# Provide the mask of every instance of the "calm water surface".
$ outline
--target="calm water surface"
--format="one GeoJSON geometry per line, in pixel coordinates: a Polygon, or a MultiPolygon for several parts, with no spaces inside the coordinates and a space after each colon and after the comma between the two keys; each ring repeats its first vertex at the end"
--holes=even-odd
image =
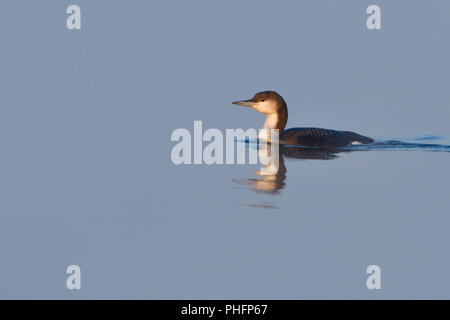
{"type": "Polygon", "coordinates": [[[71,3],[6,1],[0,17],[1,49],[0,168],[0,202],[1,298],[423,298],[450,298],[449,126],[450,110],[448,43],[450,2],[446,1],[382,1],[382,30],[370,31],[365,28],[366,7],[373,2],[359,1],[247,1],[138,2],[131,4],[101,0],[81,4],[84,20],[81,32],[65,30],[65,8],[71,3]],[[253,110],[235,107],[231,102],[267,89],[277,90],[286,99],[289,109],[288,127],[311,126],[353,131],[378,139],[375,145],[331,152],[283,149],[281,171],[270,178],[253,174],[260,165],[174,165],[170,159],[172,130],[179,128],[193,129],[193,120],[202,120],[205,128],[260,128],[265,118],[253,110]],[[67,265],[78,264],[82,271],[82,290],[76,292],[65,289],[67,265]],[[378,264],[382,271],[382,290],[366,289],[366,266],[378,264]]]}

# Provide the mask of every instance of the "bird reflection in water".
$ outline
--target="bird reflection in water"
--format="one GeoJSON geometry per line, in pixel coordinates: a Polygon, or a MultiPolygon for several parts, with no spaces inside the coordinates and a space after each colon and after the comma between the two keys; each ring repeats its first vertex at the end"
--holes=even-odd
{"type": "MultiPolygon", "coordinates": [[[[272,194],[279,194],[280,190],[284,189],[286,184],[287,170],[285,163],[285,158],[305,160],[330,160],[337,159],[339,153],[347,153],[355,150],[344,149],[329,149],[289,146],[279,146],[278,153],[273,155],[269,144],[258,144],[258,156],[260,163],[264,163],[264,167],[259,171],[253,173],[258,177],[249,179],[239,180],[235,180],[236,183],[249,186],[253,190],[259,193],[272,194]]],[[[271,209],[277,209],[276,203],[272,201],[268,202],[260,202],[256,204],[244,204],[244,206],[271,209]]]]}
{"type": "MultiPolygon", "coordinates": [[[[366,151],[375,150],[379,151],[384,150],[392,151],[397,150],[418,150],[436,152],[450,152],[450,145],[422,143],[418,141],[431,139],[427,136],[410,139],[415,142],[408,142],[396,140],[379,140],[367,146],[361,145],[338,148],[323,148],[295,146],[287,146],[285,145],[279,146],[278,157],[275,162],[279,166],[274,166],[271,161],[260,171],[253,173],[258,176],[252,179],[238,180],[234,180],[237,184],[249,186],[253,190],[259,193],[272,194],[279,194],[281,190],[285,188],[287,173],[287,169],[285,165],[285,158],[305,160],[330,160],[337,159],[343,153],[359,152],[366,151]]],[[[271,148],[266,144],[251,144],[246,141],[249,148],[258,146],[258,157],[261,163],[267,163],[267,158],[265,162],[261,161],[268,157],[272,159],[271,148]]],[[[268,201],[255,204],[244,204],[244,206],[271,209],[278,208],[275,201],[268,201]]],[[[433,140],[441,137],[432,136],[433,140]]]]}

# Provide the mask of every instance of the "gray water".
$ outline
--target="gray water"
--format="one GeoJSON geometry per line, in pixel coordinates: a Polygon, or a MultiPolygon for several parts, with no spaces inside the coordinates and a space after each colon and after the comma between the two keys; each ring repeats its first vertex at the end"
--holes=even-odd
{"type": "Polygon", "coordinates": [[[0,11],[0,84],[1,88],[0,129],[0,298],[193,298],[301,299],[306,298],[450,298],[449,125],[450,116],[449,63],[450,1],[236,1],[42,1],[5,0],[0,11]],[[275,89],[286,99],[289,109],[288,127],[311,126],[353,131],[376,138],[376,144],[328,154],[307,154],[289,149],[282,151],[284,170],[272,182],[254,174],[259,165],[174,165],[170,159],[172,130],[179,128],[192,130],[194,120],[202,120],[205,128],[260,128],[265,118],[255,111],[231,105],[232,101],[251,97],[256,91],[275,89]],[[66,6],[76,3],[82,9],[82,30],[66,30],[66,6]],[[382,11],[382,30],[366,29],[367,5],[379,4],[382,11]],[[66,290],[66,267],[73,264],[81,266],[81,290],[66,290]],[[381,267],[381,290],[366,289],[366,267],[375,264],[381,267]]]}

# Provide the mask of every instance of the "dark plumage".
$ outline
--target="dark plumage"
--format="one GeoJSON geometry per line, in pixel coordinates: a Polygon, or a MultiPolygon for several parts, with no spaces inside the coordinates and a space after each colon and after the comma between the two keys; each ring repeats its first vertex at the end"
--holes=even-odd
{"type": "Polygon", "coordinates": [[[314,147],[328,148],[333,147],[340,147],[356,143],[365,144],[374,142],[373,138],[366,137],[350,131],[338,131],[329,129],[315,128],[291,128],[283,131],[280,137],[280,144],[295,145],[314,147]]]}

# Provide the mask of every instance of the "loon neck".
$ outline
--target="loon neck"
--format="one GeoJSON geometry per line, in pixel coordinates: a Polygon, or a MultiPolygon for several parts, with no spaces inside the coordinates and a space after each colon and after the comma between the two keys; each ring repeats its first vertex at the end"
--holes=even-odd
{"type": "Polygon", "coordinates": [[[283,130],[284,130],[287,122],[288,116],[287,108],[285,105],[281,108],[280,108],[275,112],[267,114],[263,129],[278,129],[280,135],[283,130]]]}

